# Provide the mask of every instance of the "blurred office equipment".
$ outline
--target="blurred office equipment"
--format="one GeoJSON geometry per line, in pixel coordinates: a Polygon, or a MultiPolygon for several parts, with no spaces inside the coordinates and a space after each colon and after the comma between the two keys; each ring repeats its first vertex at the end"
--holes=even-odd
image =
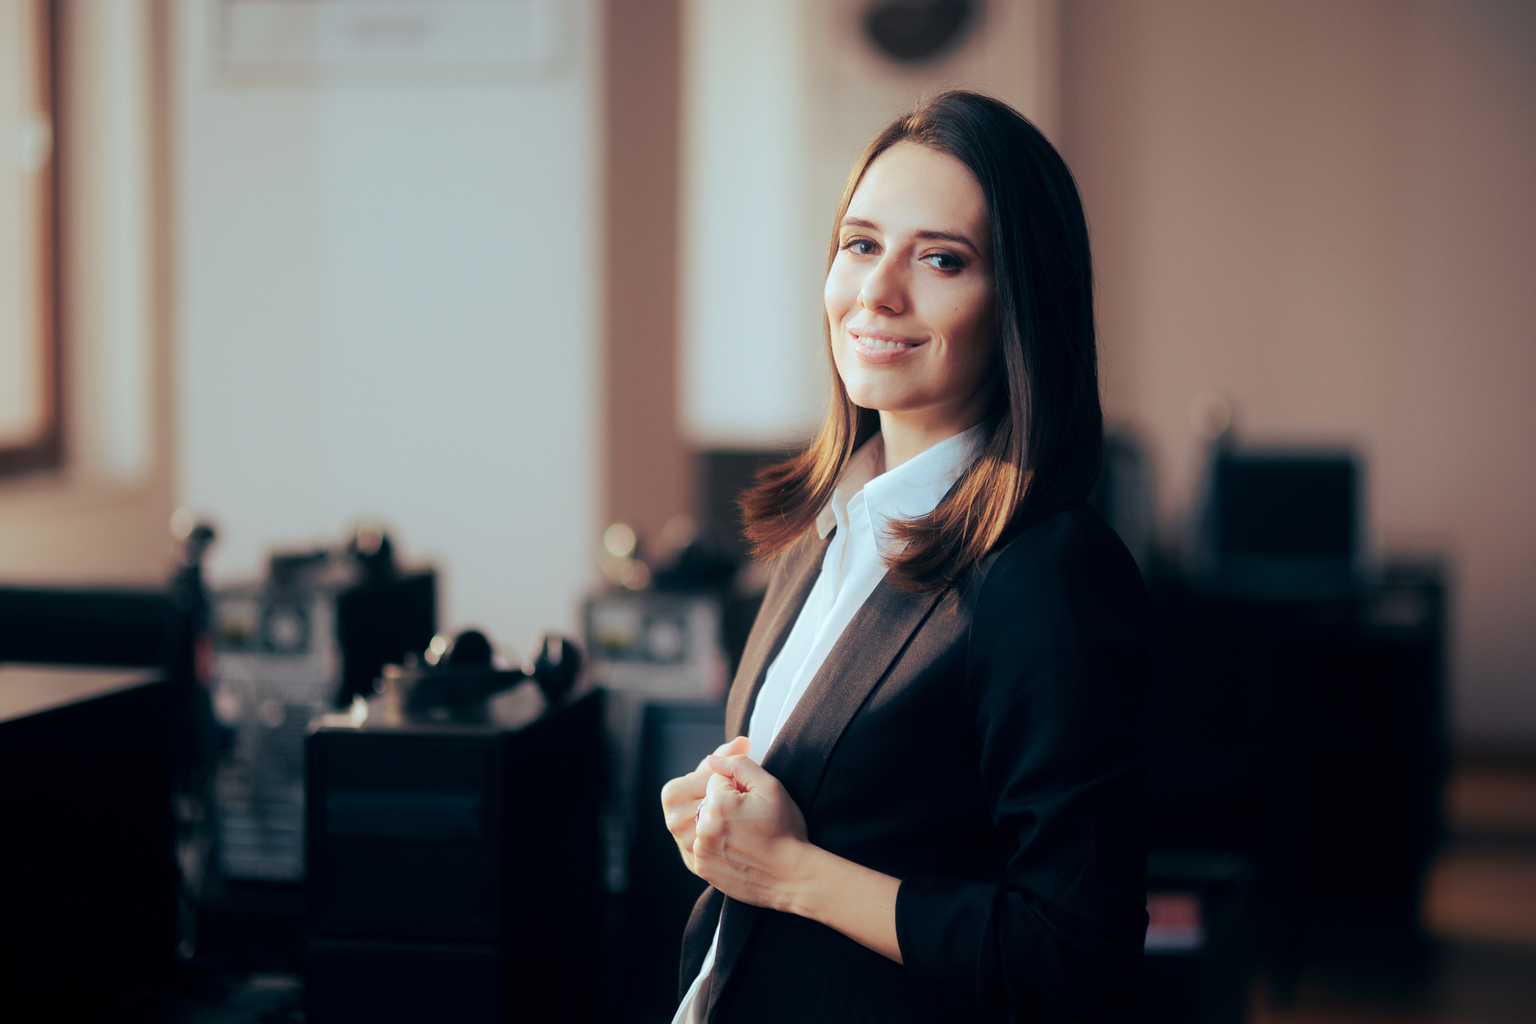
{"type": "Polygon", "coordinates": [[[310,719],[331,708],[339,670],[333,599],[309,588],[253,588],[225,589],[212,597],[215,646],[214,708],[218,716],[232,731],[233,745],[220,764],[214,789],[218,808],[220,870],[225,879],[302,880],[303,745],[310,719]]]}
{"type": "Polygon", "coordinates": [[[654,570],[645,562],[643,574],[631,575],[622,560],[638,558],[641,546],[631,531],[620,546],[613,542],[620,525],[608,529],[605,540],[608,576],[618,584],[588,599],[582,613],[592,681],[608,691],[608,732],[614,759],[614,800],[610,824],[610,888],[617,893],[627,888],[628,846],[636,831],[636,785],[640,770],[642,728],[648,706],[679,703],[723,704],[731,670],[730,654],[725,645],[724,615],[731,602],[730,586],[738,563],[720,548],[701,537],[692,521],[682,516],[669,525],[681,533],[658,558],[654,570]]]}
{"type": "MultiPolygon", "coordinates": [[[[547,634],[540,642],[538,653],[530,664],[519,667],[497,667],[492,644],[480,630],[466,628],[450,642],[435,637],[427,651],[425,663],[386,666],[377,690],[384,700],[378,705],[385,720],[406,719],[421,723],[499,724],[504,727],[518,728],[540,714],[566,704],[582,674],[582,656],[576,642],[557,634],[547,634]],[[508,706],[493,706],[493,698],[529,682],[537,689],[534,704],[524,700],[508,706]]],[[[349,714],[359,713],[359,701],[355,696],[349,714]]]]}
{"type": "MultiPolygon", "coordinates": [[[[308,739],[307,886],[311,937],[306,952],[309,1021],[499,1021],[509,1019],[595,1021],[600,1013],[602,864],[600,814],[606,786],[600,691],[567,700],[547,699],[543,714],[519,728],[500,727],[491,716],[432,715],[428,707],[464,707],[463,701],[418,705],[418,716],[396,714],[387,693],[349,713],[327,716],[308,739]]],[[[559,696],[577,655],[559,643],[563,675],[545,645],[544,666],[552,681],[542,689],[559,696]]]]}
{"type": "Polygon", "coordinates": [[[424,652],[436,630],[435,571],[404,572],[396,565],[389,536],[365,524],[348,544],[338,548],[273,554],[264,582],[221,589],[210,596],[214,645],[213,700],[216,713],[233,734],[233,745],[219,765],[216,780],[219,868],[225,880],[297,882],[303,879],[304,742],[311,719],[359,694],[369,693],[384,664],[424,652]]]}
{"type": "Polygon", "coordinates": [[[1148,861],[1148,928],[1145,943],[1141,1020],[1148,1024],[1238,1024],[1247,1018],[1250,988],[1256,969],[1251,902],[1254,870],[1251,860],[1231,853],[1155,851],[1148,861]]]}
{"type": "Polygon", "coordinates": [[[1199,530],[1193,546],[1193,573],[1208,586],[1230,593],[1264,597],[1307,599],[1348,595],[1363,580],[1362,471],[1359,458],[1347,450],[1283,448],[1239,449],[1221,439],[1213,445],[1199,530]]]}
{"type": "Polygon", "coordinates": [[[695,515],[702,530],[717,538],[725,551],[740,563],[745,561],[750,553],[743,532],[738,502],[743,491],[755,484],[758,473],[769,466],[787,459],[792,453],[789,449],[776,447],[767,449],[739,449],[719,448],[702,451],[696,455],[694,472],[696,496],[695,515]]]}
{"type": "Polygon", "coordinates": [[[1259,864],[1258,923],[1281,988],[1308,957],[1328,952],[1317,940],[1342,928],[1392,944],[1410,956],[1417,940],[1424,873],[1439,837],[1439,797],[1446,765],[1443,706],[1444,583],[1436,571],[1402,566],[1356,595],[1332,600],[1261,599],[1200,590],[1179,581],[1160,580],[1152,588],[1160,635],[1160,656],[1150,698],[1150,726],[1157,757],[1147,781],[1154,846],[1177,850],[1225,850],[1251,855],[1259,864]]]}
{"type": "Polygon", "coordinates": [[[621,893],[647,881],[632,879],[634,843],[645,820],[658,814],[660,782],[652,793],[643,781],[644,729],[650,709],[674,706],[723,706],[727,682],[727,656],[722,643],[721,600],[716,594],[614,591],[589,598],[584,613],[587,649],[592,652],[591,678],[607,692],[606,728],[611,755],[612,796],[606,827],[608,850],[607,884],[611,892],[621,893]]]}
{"type": "Polygon", "coordinates": [[[658,697],[724,698],[727,666],[721,643],[721,605],[712,595],[618,591],[590,598],[585,607],[584,622],[588,650],[592,651],[592,672],[606,687],[658,697]]]}
{"type": "Polygon", "coordinates": [[[1194,546],[1181,574],[1166,560],[1148,581],[1158,625],[1159,649],[1149,700],[1149,727],[1157,756],[1147,779],[1152,842],[1161,855],[1228,852],[1254,862],[1253,928],[1275,992],[1283,998],[1304,964],[1367,946],[1408,965],[1424,953],[1419,915],[1425,872],[1440,835],[1439,802],[1446,765],[1443,663],[1446,580],[1440,565],[1384,555],[1375,569],[1364,542],[1360,459],[1348,451],[1322,449],[1243,450],[1224,434],[1213,447],[1194,546]]]}
{"type": "Polygon", "coordinates": [[[336,626],[341,655],[341,687],[335,703],[345,705],[357,694],[369,694],[384,665],[398,663],[410,655],[421,655],[437,630],[436,569],[404,570],[397,562],[389,536],[379,526],[364,523],[343,550],[344,561],[352,567],[348,584],[336,591],[336,626]]]}

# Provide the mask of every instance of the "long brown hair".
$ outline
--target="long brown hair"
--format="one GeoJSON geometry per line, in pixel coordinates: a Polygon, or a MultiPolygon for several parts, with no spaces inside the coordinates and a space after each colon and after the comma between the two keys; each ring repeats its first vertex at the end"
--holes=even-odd
{"type": "MultiPolygon", "coordinates": [[[[907,140],[956,157],[973,172],[986,198],[990,215],[998,329],[992,392],[983,421],[985,439],[977,459],[930,514],[890,524],[896,539],[905,543],[888,561],[888,577],[908,589],[931,590],[955,586],[996,546],[1030,522],[1086,496],[1097,479],[1102,453],[1102,417],[1098,393],[1091,262],[1086,222],[1074,180],[1060,156],[1034,125],[1006,104],[978,93],[956,90],[939,93],[892,122],[869,144],[850,172],[834,220],[827,267],[837,256],[840,224],[869,164],[893,145],[907,140]]],[[[762,471],[740,501],[747,536],[760,560],[778,556],[807,536],[853,452],[879,429],[878,411],[854,405],[834,368],[829,412],[815,440],[800,454],[762,471]]],[[[826,324],[829,358],[832,328],[826,324]]]]}

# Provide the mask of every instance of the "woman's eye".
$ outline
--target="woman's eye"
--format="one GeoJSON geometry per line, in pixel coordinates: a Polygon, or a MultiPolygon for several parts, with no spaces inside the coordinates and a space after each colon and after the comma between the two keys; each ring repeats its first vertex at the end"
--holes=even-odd
{"type": "Polygon", "coordinates": [[[843,249],[855,255],[866,256],[875,254],[877,247],[873,241],[865,238],[855,238],[849,240],[842,245],[843,249]]]}
{"type": "Polygon", "coordinates": [[[961,269],[963,265],[962,261],[952,254],[940,252],[927,254],[920,258],[923,262],[927,262],[936,269],[944,271],[953,271],[961,269]]]}

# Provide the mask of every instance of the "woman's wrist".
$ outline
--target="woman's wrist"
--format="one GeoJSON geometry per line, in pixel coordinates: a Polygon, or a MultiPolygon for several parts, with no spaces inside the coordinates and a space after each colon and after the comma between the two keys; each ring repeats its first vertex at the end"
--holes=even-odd
{"type": "Polygon", "coordinates": [[[822,923],[898,963],[902,962],[895,926],[895,906],[901,880],[841,857],[803,841],[794,853],[793,867],[786,874],[782,905],[774,908],[822,923]]]}
{"type": "Polygon", "coordinates": [[[804,840],[797,840],[792,856],[792,868],[787,874],[783,905],[774,909],[815,920],[822,920],[818,915],[825,908],[824,894],[836,887],[836,877],[841,867],[842,859],[804,840]]]}

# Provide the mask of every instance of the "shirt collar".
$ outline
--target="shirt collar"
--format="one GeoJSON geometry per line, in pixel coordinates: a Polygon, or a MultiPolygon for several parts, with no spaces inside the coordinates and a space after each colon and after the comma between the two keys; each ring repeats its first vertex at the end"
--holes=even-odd
{"type": "Polygon", "coordinates": [[[840,508],[845,514],[848,501],[884,470],[883,436],[877,432],[857,449],[846,464],[835,488],[832,498],[819,514],[816,523],[818,536],[824,540],[837,525],[837,513],[840,508]]]}
{"type": "Polygon", "coordinates": [[[839,509],[846,516],[848,502],[861,490],[881,547],[885,548],[883,522],[896,518],[916,518],[930,513],[979,454],[983,439],[983,426],[979,424],[940,442],[892,470],[881,472],[884,464],[883,438],[877,433],[854,453],[840,478],[832,499],[815,521],[820,538],[826,538],[837,524],[839,509]]]}

